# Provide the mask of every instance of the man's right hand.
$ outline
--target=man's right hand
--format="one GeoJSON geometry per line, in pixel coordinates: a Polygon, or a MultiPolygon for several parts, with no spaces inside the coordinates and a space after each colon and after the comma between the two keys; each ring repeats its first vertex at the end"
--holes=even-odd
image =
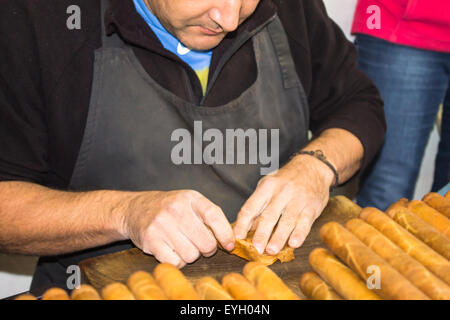
{"type": "Polygon", "coordinates": [[[232,250],[234,246],[234,236],[231,226],[222,210],[198,192],[190,190],[164,192],[154,191],[140,193],[127,202],[126,208],[122,207],[120,232],[125,237],[132,240],[134,244],[146,253],[153,255],[161,262],[170,263],[181,268],[186,264],[194,262],[202,255],[207,257],[213,255],[217,249],[217,240],[226,250],[232,250]]]}

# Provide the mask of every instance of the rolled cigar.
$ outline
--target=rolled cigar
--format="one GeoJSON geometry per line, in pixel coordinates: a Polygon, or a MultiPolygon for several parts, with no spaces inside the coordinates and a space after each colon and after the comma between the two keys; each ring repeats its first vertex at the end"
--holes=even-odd
{"type": "Polygon", "coordinates": [[[174,300],[199,300],[200,298],[196,291],[188,280],[177,267],[167,263],[162,263],[155,268],[153,273],[156,280],[159,285],[163,290],[169,299],[174,300]]]}
{"type": "Polygon", "coordinates": [[[102,296],[104,300],[135,300],[135,298],[133,295],[125,285],[117,282],[118,283],[112,283],[108,285],[102,289],[102,296]]]}
{"type": "Polygon", "coordinates": [[[438,211],[444,215],[448,218],[450,218],[450,197],[446,198],[437,193],[428,193],[423,197],[422,201],[423,201],[428,205],[438,211]]]}
{"type": "Polygon", "coordinates": [[[381,258],[365,245],[349,231],[339,224],[335,222],[331,222],[326,224],[321,228],[320,233],[321,239],[333,252],[362,278],[367,281],[371,275],[368,270],[375,265],[380,271],[380,287],[372,289],[387,299],[404,300],[429,300],[429,298],[383,259],[381,258]]]}
{"type": "Polygon", "coordinates": [[[367,287],[367,286],[353,271],[343,264],[333,255],[327,250],[323,248],[316,248],[309,254],[309,262],[312,268],[339,293],[339,295],[346,299],[353,300],[380,300],[381,298],[374,292],[367,287]]]}
{"type": "Polygon", "coordinates": [[[444,197],[447,199],[450,199],[450,191],[448,191],[445,195],[444,197]]]}
{"type": "Polygon", "coordinates": [[[43,295],[41,299],[42,300],[69,300],[69,297],[66,291],[60,288],[50,288],[52,289],[48,289],[43,295]]]}
{"type": "Polygon", "coordinates": [[[374,208],[366,208],[360,213],[360,218],[368,223],[377,229],[409,255],[418,261],[448,285],[450,285],[450,262],[446,259],[410,233],[385,214],[379,210],[374,208]]]}
{"type": "Polygon", "coordinates": [[[413,213],[445,235],[446,237],[450,238],[450,220],[445,216],[436,210],[432,208],[425,203],[417,200],[414,200],[408,203],[408,209],[413,213]]]}
{"type": "Polygon", "coordinates": [[[159,286],[156,282],[152,275],[146,272],[142,271],[137,271],[130,276],[127,281],[127,285],[137,300],[168,300],[168,298],[164,292],[159,286]]]}
{"type": "Polygon", "coordinates": [[[230,294],[222,287],[218,281],[211,277],[203,277],[197,281],[195,287],[201,299],[206,300],[233,300],[230,294]]]}
{"type": "Polygon", "coordinates": [[[245,277],[240,274],[236,273],[229,273],[223,277],[222,281],[222,285],[230,294],[234,299],[239,300],[267,300],[267,297],[263,293],[258,291],[245,277]]]}
{"type": "Polygon", "coordinates": [[[74,300],[101,300],[100,296],[96,289],[89,285],[83,284],[78,288],[74,289],[71,293],[71,299],[74,300]]]}
{"type": "Polygon", "coordinates": [[[392,205],[386,212],[392,219],[416,237],[421,240],[429,246],[448,260],[450,260],[450,240],[448,238],[433,227],[417,216],[413,214],[405,207],[392,205]]]}
{"type": "Polygon", "coordinates": [[[450,287],[446,285],[443,281],[436,277],[421,264],[408,255],[380,232],[370,225],[359,219],[351,219],[346,224],[346,228],[352,232],[355,236],[382,258],[386,260],[391,266],[399,272],[413,284],[430,298],[437,300],[450,300],[450,287]]]}
{"type": "Polygon", "coordinates": [[[292,292],[292,291],[272,270],[261,263],[257,262],[249,262],[244,266],[243,273],[246,278],[256,287],[258,291],[262,292],[269,300],[300,300],[298,296],[292,292]]]}
{"type": "Polygon", "coordinates": [[[342,300],[342,298],[329,286],[314,272],[307,272],[302,275],[300,279],[300,287],[302,292],[308,297],[314,300],[342,300]]]}
{"type": "Polygon", "coordinates": [[[389,208],[393,208],[400,207],[408,208],[409,200],[405,198],[402,198],[396,202],[389,207],[388,209],[389,211],[389,208]]]}
{"type": "Polygon", "coordinates": [[[23,294],[18,296],[13,300],[37,300],[36,297],[30,294],[23,294]]]}

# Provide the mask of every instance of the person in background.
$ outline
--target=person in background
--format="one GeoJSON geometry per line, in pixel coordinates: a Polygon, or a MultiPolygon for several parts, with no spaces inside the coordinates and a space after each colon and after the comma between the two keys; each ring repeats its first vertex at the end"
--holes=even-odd
{"type": "Polygon", "coordinates": [[[443,101],[442,130],[438,153],[436,158],[434,179],[432,191],[437,191],[448,183],[450,174],[450,1],[431,0],[358,0],[352,30],[356,37],[360,67],[375,82],[384,100],[388,128],[385,143],[373,166],[361,180],[360,191],[356,201],[362,206],[373,206],[383,210],[402,197],[412,198],[425,149],[439,106],[443,101]]]}

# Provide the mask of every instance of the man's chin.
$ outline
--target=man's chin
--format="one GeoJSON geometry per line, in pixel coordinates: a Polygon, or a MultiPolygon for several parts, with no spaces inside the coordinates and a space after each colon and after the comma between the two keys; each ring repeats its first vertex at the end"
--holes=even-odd
{"type": "Polygon", "coordinates": [[[185,46],[186,46],[196,51],[208,51],[213,49],[218,46],[223,39],[224,39],[224,35],[218,35],[216,36],[203,36],[199,37],[193,41],[189,41],[183,42],[185,46]]]}

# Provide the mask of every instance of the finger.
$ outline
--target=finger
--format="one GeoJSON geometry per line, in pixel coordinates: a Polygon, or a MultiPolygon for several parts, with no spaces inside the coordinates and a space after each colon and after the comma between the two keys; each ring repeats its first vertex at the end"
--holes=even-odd
{"type": "Polygon", "coordinates": [[[265,208],[267,204],[270,200],[272,195],[272,189],[263,184],[262,184],[257,187],[255,191],[244,204],[238,214],[236,223],[234,227],[234,231],[236,238],[241,239],[245,239],[255,220],[262,212],[265,208]]]}
{"type": "Polygon", "coordinates": [[[204,224],[208,226],[212,231],[216,238],[224,249],[231,251],[234,247],[234,236],[233,231],[229,222],[222,210],[220,208],[205,197],[201,196],[192,202],[192,208],[196,214],[200,217],[204,224]]]}
{"type": "Polygon", "coordinates": [[[296,226],[296,223],[302,210],[300,202],[292,202],[287,206],[285,211],[281,217],[275,230],[267,246],[266,250],[269,254],[274,255],[278,254],[285,245],[296,226]]]}
{"type": "Polygon", "coordinates": [[[143,246],[143,250],[145,253],[153,255],[159,262],[164,263],[168,263],[180,268],[184,267],[185,263],[182,258],[178,255],[168,243],[161,239],[153,239],[149,238],[143,246]]]}
{"type": "Polygon", "coordinates": [[[303,244],[307,237],[316,218],[315,210],[309,208],[305,208],[301,213],[299,218],[297,221],[295,228],[290,237],[289,242],[289,246],[293,248],[298,248],[303,244]]]}
{"type": "Polygon", "coordinates": [[[182,231],[176,228],[170,228],[165,231],[168,242],[174,250],[181,258],[187,264],[195,262],[200,256],[200,252],[192,242],[184,235],[182,231]]]}
{"type": "Polygon", "coordinates": [[[217,245],[216,248],[212,251],[208,253],[202,253],[203,256],[207,258],[211,257],[215,255],[217,251],[217,245]]]}
{"type": "Polygon", "coordinates": [[[271,201],[261,214],[261,218],[259,222],[256,230],[253,237],[253,244],[260,254],[263,254],[266,246],[272,234],[274,228],[278,221],[286,206],[286,198],[283,196],[277,196],[271,201]]]}
{"type": "Polygon", "coordinates": [[[208,257],[215,253],[217,249],[217,241],[212,232],[208,229],[200,218],[197,214],[193,213],[193,215],[186,215],[188,220],[178,226],[183,233],[196,247],[200,252],[204,256],[208,257]]]}

